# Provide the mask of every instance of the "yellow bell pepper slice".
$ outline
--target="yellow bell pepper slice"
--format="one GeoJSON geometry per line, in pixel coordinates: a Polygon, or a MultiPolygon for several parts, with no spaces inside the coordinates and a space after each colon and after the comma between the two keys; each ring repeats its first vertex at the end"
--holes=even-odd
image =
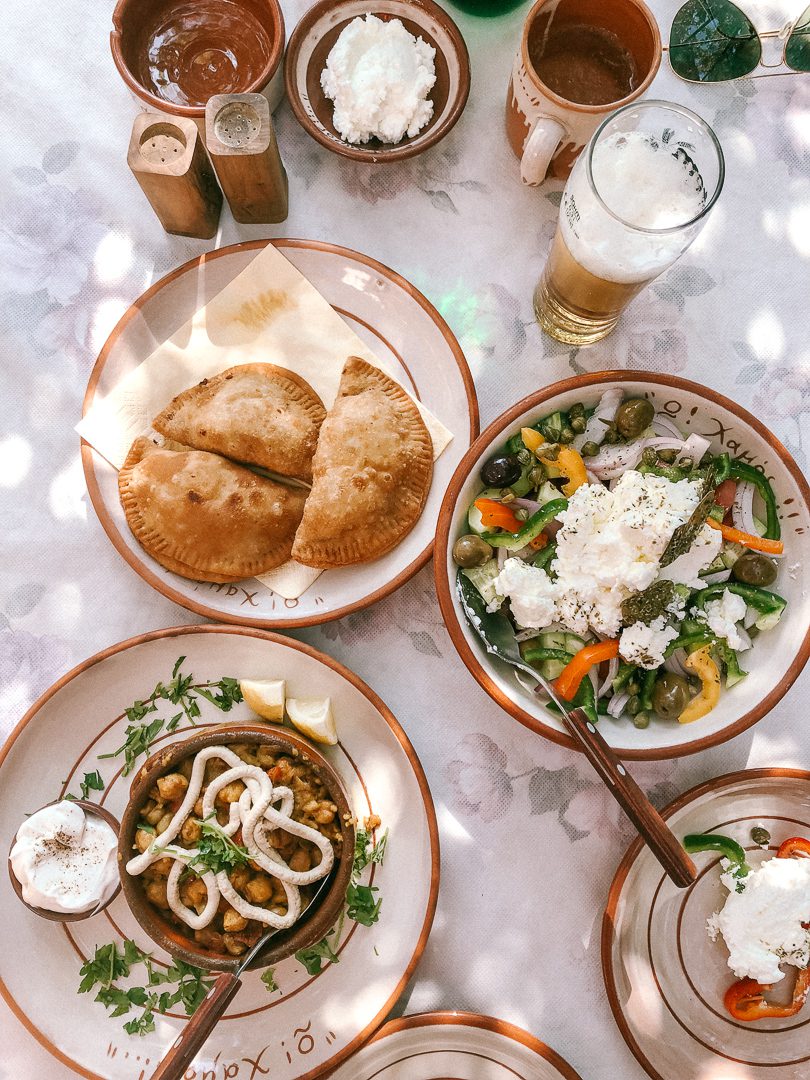
{"type": "Polygon", "coordinates": [[[568,482],[562,487],[562,493],[567,497],[572,496],[577,489],[588,482],[585,464],[580,454],[572,448],[561,445],[556,463],[562,474],[568,478],[568,482]]]}
{"type": "Polygon", "coordinates": [[[542,434],[533,428],[526,427],[521,429],[521,436],[525,447],[531,452],[536,453],[540,446],[544,444],[545,440],[542,434]]]}
{"type": "Polygon", "coordinates": [[[717,665],[711,656],[711,646],[707,645],[689,654],[683,662],[685,667],[700,678],[702,685],[701,692],[693,698],[679,716],[679,723],[683,724],[693,722],[707,715],[716,705],[720,696],[720,675],[717,665]]]}

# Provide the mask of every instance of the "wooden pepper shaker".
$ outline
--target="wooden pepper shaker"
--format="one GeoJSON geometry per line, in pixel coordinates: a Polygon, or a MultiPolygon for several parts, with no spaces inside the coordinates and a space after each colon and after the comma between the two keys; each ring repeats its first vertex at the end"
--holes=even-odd
{"type": "Polygon", "coordinates": [[[242,223],[277,223],[286,219],[288,212],[288,180],[280,156],[267,99],[259,93],[214,95],[206,105],[206,144],[221,185],[236,221],[242,223]]]}
{"type": "Polygon", "coordinates": [[[222,202],[222,194],[207,155],[197,126],[191,118],[165,116],[159,113],[142,112],[134,120],[127,158],[129,166],[166,231],[173,234],[209,239],[216,233],[222,202]]]}

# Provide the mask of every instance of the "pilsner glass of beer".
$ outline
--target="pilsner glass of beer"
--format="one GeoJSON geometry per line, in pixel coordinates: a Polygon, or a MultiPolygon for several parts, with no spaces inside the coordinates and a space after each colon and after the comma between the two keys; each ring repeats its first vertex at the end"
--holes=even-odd
{"type": "Polygon", "coordinates": [[[601,340],[614,328],[624,307],[642,288],[674,263],[695,239],[723,187],[724,159],[718,139],[707,123],[685,107],[669,102],[646,100],[629,104],[605,119],[576,162],[563,194],[557,230],[545,269],[534,295],[534,311],[542,329],[559,341],[578,346],[601,340]]]}

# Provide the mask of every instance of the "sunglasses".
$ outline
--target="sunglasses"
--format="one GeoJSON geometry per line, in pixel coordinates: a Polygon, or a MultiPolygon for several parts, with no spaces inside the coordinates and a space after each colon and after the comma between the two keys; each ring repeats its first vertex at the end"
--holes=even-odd
{"type": "Polygon", "coordinates": [[[747,15],[730,0],[689,0],[675,15],[670,35],[669,56],[673,71],[682,79],[693,82],[722,82],[746,77],[762,63],[762,38],[781,38],[784,42],[780,64],[761,65],[768,67],[780,67],[784,64],[795,72],[810,72],[810,7],[806,8],[796,20],[780,30],[758,33],[747,15]]]}

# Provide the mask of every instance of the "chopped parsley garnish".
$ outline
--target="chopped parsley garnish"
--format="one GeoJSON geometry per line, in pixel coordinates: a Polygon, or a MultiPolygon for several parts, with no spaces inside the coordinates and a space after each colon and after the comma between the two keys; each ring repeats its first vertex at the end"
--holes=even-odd
{"type": "Polygon", "coordinates": [[[356,833],[352,878],[353,882],[369,864],[382,865],[385,856],[389,833],[388,828],[376,844],[372,840],[370,834],[363,829],[358,829],[356,833]]]}
{"type": "Polygon", "coordinates": [[[80,783],[80,795],[76,796],[70,793],[66,793],[63,798],[74,801],[78,799],[84,800],[88,800],[90,790],[103,791],[105,787],[104,782],[98,770],[84,774],[84,778],[80,783]]]}
{"type": "Polygon", "coordinates": [[[321,941],[310,947],[296,952],[295,957],[305,968],[309,975],[316,975],[321,973],[323,962],[339,963],[339,958],[330,945],[326,936],[321,941]]]}
{"type": "Polygon", "coordinates": [[[237,844],[223,832],[215,820],[197,821],[201,828],[202,835],[197,845],[197,853],[188,865],[193,869],[209,870],[215,873],[231,870],[241,865],[246,865],[250,859],[246,847],[237,844]]]}
{"type": "Polygon", "coordinates": [[[264,984],[268,992],[274,992],[280,989],[275,980],[275,968],[267,968],[260,977],[260,981],[264,984]]]}
{"type": "Polygon", "coordinates": [[[347,890],[346,899],[347,908],[346,913],[349,918],[365,926],[370,926],[378,921],[382,900],[373,896],[378,892],[377,888],[350,883],[347,890]]]}
{"type": "Polygon", "coordinates": [[[111,1017],[128,1015],[134,1007],[141,1009],[141,1013],[124,1023],[124,1029],[129,1034],[145,1035],[155,1029],[154,1012],[166,1013],[175,1005],[182,1004],[186,1015],[192,1015],[203,1001],[213,985],[213,980],[205,980],[203,970],[178,960],[163,973],[154,967],[151,956],[145,953],[130,939],[125,939],[123,953],[119,951],[114,943],[97,947],[93,959],[86,962],[80,970],[79,993],[85,993],[99,986],[95,999],[107,1008],[111,1017]],[[147,986],[123,987],[116,985],[117,980],[129,977],[132,968],[139,964],[146,966],[147,986]],[[176,989],[158,992],[151,988],[167,983],[176,985],[176,989]]]}
{"type": "Polygon", "coordinates": [[[229,712],[233,705],[243,700],[237,679],[227,676],[217,681],[194,684],[192,674],[184,674],[181,669],[186,657],[181,655],[175,663],[168,683],[158,682],[152,692],[144,699],[137,699],[123,712],[130,724],[125,730],[126,740],[115,752],[98,756],[102,758],[112,758],[123,754],[125,760],[124,777],[133,771],[137,758],[148,753],[153,742],[164,728],[167,734],[174,732],[185,717],[193,727],[201,713],[197,698],[202,697],[224,712],[229,712]],[[167,721],[158,717],[148,722],[143,719],[158,709],[158,702],[164,700],[181,708],[167,721]]]}

